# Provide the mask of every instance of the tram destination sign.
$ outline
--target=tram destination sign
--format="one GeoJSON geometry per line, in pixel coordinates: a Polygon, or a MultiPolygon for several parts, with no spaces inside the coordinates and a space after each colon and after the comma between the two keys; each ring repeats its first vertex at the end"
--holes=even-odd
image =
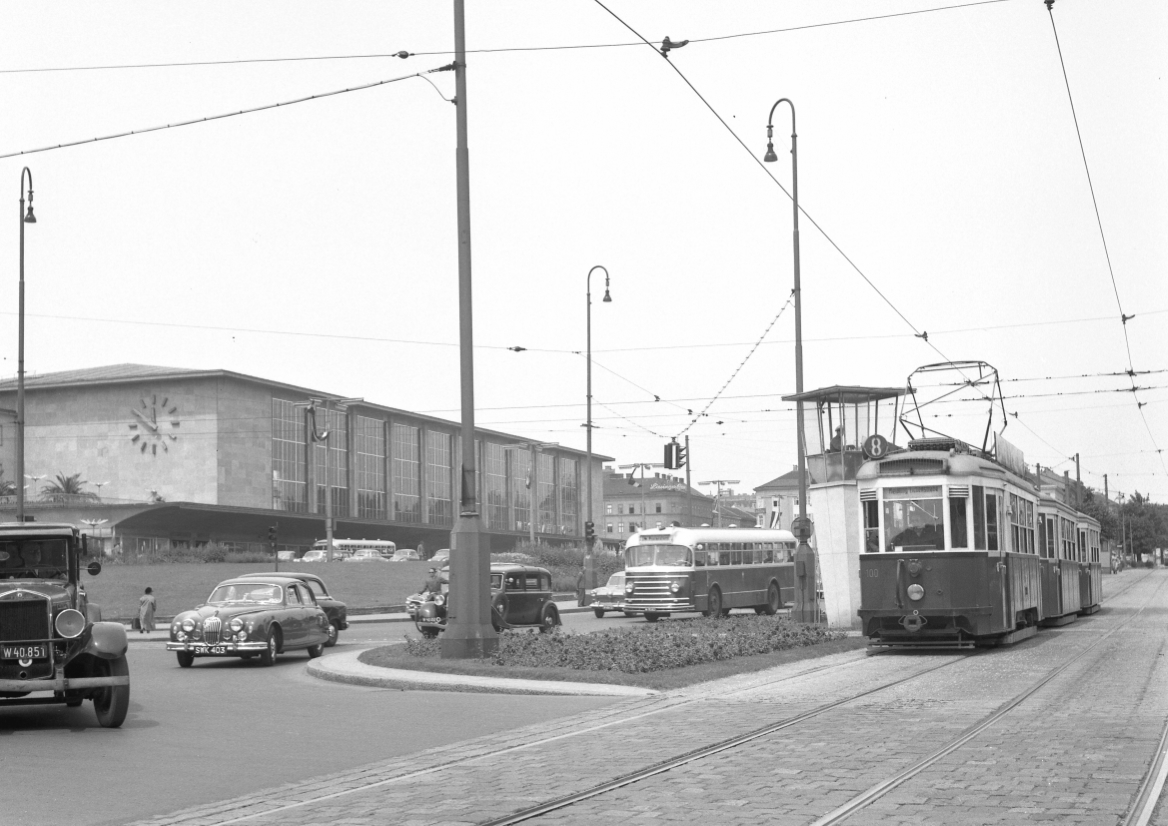
{"type": "Polygon", "coordinates": [[[1025,476],[1027,471],[1023,451],[1003,438],[998,432],[995,436],[995,457],[997,462],[1020,476],[1025,476]]]}

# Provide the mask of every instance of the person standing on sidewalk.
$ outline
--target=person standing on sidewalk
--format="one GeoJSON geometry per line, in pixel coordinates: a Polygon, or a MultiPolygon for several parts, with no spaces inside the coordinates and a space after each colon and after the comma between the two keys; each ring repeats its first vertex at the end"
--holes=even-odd
{"type": "Polygon", "coordinates": [[[138,622],[140,633],[144,633],[155,630],[155,624],[154,620],[156,607],[156,600],[153,595],[151,587],[146,587],[144,594],[139,601],[138,622]]]}

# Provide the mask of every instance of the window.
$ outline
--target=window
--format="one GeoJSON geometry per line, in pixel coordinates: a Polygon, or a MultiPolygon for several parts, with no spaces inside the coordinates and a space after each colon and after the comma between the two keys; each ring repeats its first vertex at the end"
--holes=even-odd
{"type": "Polygon", "coordinates": [[[944,550],[944,531],[943,502],[940,486],[888,488],[884,489],[884,548],[885,552],[902,551],[944,550]]]}
{"type": "Polygon", "coordinates": [[[966,499],[951,496],[949,501],[950,507],[950,517],[951,547],[955,549],[963,549],[968,548],[968,532],[966,516],[966,499]]]}
{"type": "Polygon", "coordinates": [[[483,447],[484,462],[483,485],[483,494],[487,527],[493,529],[504,529],[509,525],[508,514],[506,469],[507,463],[506,452],[501,444],[487,442],[483,447]]]}
{"type": "Polygon", "coordinates": [[[392,425],[393,459],[393,514],[392,518],[397,521],[417,523],[421,521],[420,509],[419,468],[419,431],[417,427],[396,423],[392,425]]]}
{"type": "Polygon", "coordinates": [[[635,514],[636,512],[635,505],[631,504],[628,507],[628,513],[631,514],[635,514]]]}
{"type": "Polygon", "coordinates": [[[358,501],[358,516],[363,518],[386,519],[385,431],[383,421],[363,416],[357,416],[354,436],[355,458],[355,477],[358,501]]]}
{"type": "Polygon", "coordinates": [[[606,505],[606,514],[610,515],[613,514],[613,506],[611,503],[606,505]]]}
{"type": "Polygon", "coordinates": [[[305,476],[306,472],[305,429],[303,414],[291,401],[272,399],[272,455],[273,509],[294,512],[307,512],[305,476]]]}
{"type": "Polygon", "coordinates": [[[655,504],[655,512],[659,514],[663,512],[662,509],[662,503],[658,502],[656,503],[655,504]]]}
{"type": "Polygon", "coordinates": [[[880,551],[879,521],[879,501],[862,501],[864,519],[865,541],[864,553],[876,553],[880,551]]]}
{"type": "Polygon", "coordinates": [[[610,534],[614,532],[614,524],[610,522],[606,524],[606,533],[610,534]]]}
{"type": "Polygon", "coordinates": [[[622,522],[618,522],[617,530],[618,532],[623,534],[625,531],[624,523],[622,522]]]}
{"type": "Polygon", "coordinates": [[[348,418],[345,412],[317,408],[316,413],[316,426],[319,431],[329,431],[330,435],[326,442],[316,442],[313,452],[315,462],[315,480],[317,512],[323,514],[326,510],[325,501],[326,489],[331,497],[332,513],[334,517],[343,517],[349,514],[348,464],[348,418]],[[325,478],[326,450],[327,448],[328,477],[327,484],[325,478]]]}
{"type": "Polygon", "coordinates": [[[429,511],[427,520],[430,524],[443,525],[453,525],[452,444],[451,434],[434,430],[427,430],[425,435],[426,469],[426,495],[429,511]]]}

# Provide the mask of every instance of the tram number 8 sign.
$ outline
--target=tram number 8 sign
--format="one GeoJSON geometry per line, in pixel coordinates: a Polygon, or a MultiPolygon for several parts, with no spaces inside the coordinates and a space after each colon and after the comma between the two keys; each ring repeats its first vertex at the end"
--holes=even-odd
{"type": "Polygon", "coordinates": [[[888,442],[884,437],[878,434],[873,434],[865,439],[862,445],[863,454],[870,459],[880,459],[887,455],[888,449],[888,442]]]}

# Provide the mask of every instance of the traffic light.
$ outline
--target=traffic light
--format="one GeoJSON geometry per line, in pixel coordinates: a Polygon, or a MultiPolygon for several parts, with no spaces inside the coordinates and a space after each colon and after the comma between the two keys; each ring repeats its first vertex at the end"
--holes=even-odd
{"type": "Polygon", "coordinates": [[[269,542],[275,544],[278,538],[278,526],[269,526],[267,534],[269,542]]]}
{"type": "Polygon", "coordinates": [[[687,456],[687,449],[679,444],[675,444],[676,448],[675,459],[676,457],[675,469],[681,469],[686,466],[687,456]]]}
{"type": "Polygon", "coordinates": [[[594,523],[590,521],[586,521],[584,524],[584,533],[586,542],[590,544],[594,542],[596,537],[594,523]]]}
{"type": "Polygon", "coordinates": [[[680,446],[676,441],[671,441],[665,445],[664,452],[664,466],[668,469],[676,469],[682,466],[679,464],[680,446]]]}

